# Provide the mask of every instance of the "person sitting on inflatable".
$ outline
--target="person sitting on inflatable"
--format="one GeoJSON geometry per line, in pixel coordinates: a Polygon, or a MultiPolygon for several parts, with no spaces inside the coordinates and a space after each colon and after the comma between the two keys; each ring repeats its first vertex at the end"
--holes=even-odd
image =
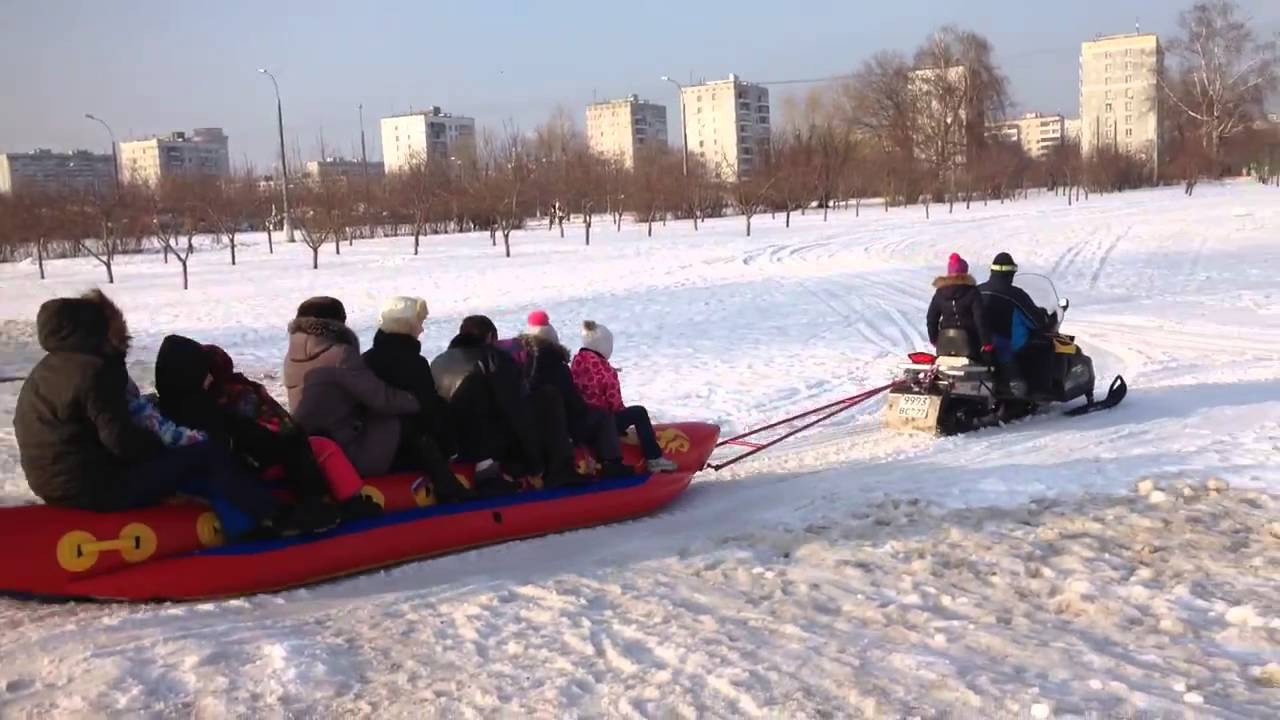
{"type": "Polygon", "coordinates": [[[542,448],[538,420],[533,407],[523,391],[520,366],[509,354],[496,347],[497,331],[493,321],[482,315],[464,317],[457,334],[450,342],[447,350],[432,360],[430,365],[439,395],[447,404],[458,443],[459,457],[464,461],[480,463],[495,461],[506,476],[532,481],[540,477],[548,484],[558,483],[560,467],[546,462],[542,448]]]}
{"type": "Polygon", "coordinates": [[[390,299],[382,310],[372,345],[362,356],[365,363],[376,376],[389,385],[413,394],[421,409],[416,415],[400,416],[401,439],[397,458],[393,463],[393,469],[424,470],[431,478],[433,491],[438,501],[446,503],[462,501],[471,498],[472,492],[456,478],[447,460],[457,451],[447,406],[437,391],[429,363],[421,354],[421,337],[428,314],[427,304],[422,298],[401,296],[390,299]]]}
{"type": "Polygon", "coordinates": [[[562,401],[569,436],[573,441],[590,447],[600,465],[600,475],[607,477],[620,477],[634,474],[634,470],[623,463],[621,449],[613,418],[607,410],[588,406],[577,388],[569,365],[570,352],[560,344],[558,334],[547,318],[546,324],[532,325],[521,338],[525,349],[524,375],[531,393],[537,393],[544,388],[553,388],[562,401]]]}
{"type": "Polygon", "coordinates": [[[638,405],[626,406],[622,399],[618,371],[610,363],[614,342],[611,331],[604,325],[588,320],[583,323],[582,346],[573,359],[571,369],[574,381],[585,402],[591,407],[606,411],[612,415],[618,433],[624,433],[631,427],[635,427],[649,472],[673,472],[679,466],[664,456],[646,408],[638,405]]]}
{"type": "Polygon", "coordinates": [[[927,331],[929,340],[937,349],[940,354],[958,354],[990,362],[993,350],[985,322],[981,293],[977,289],[975,280],[969,273],[968,263],[958,254],[952,252],[948,261],[947,274],[932,281],[935,292],[927,312],[927,331]],[[949,330],[962,330],[967,340],[967,346],[961,347],[953,345],[955,334],[945,332],[949,330]]]}
{"type": "Polygon", "coordinates": [[[156,381],[160,410],[175,421],[207,433],[230,449],[238,458],[260,471],[278,467],[288,488],[298,499],[299,522],[314,531],[336,526],[340,516],[328,502],[330,496],[340,501],[341,515],[353,519],[381,514],[377,504],[359,494],[363,484],[355,470],[339,456],[341,451],[331,439],[309,439],[283,407],[261,385],[236,372],[230,356],[217,345],[204,345],[180,335],[169,335],[163,340],[156,360],[156,381]],[[331,459],[323,467],[316,458],[318,450],[331,459]]]}
{"type": "Polygon", "coordinates": [[[292,415],[306,433],[330,438],[337,442],[362,477],[386,475],[392,468],[400,445],[401,431],[400,416],[416,414],[421,407],[412,394],[392,387],[377,377],[362,361],[357,336],[346,324],[346,311],[342,303],[333,297],[313,297],[301,304],[289,326],[289,347],[285,358],[283,376],[292,415]]]}
{"type": "Polygon", "coordinates": [[[101,512],[113,512],[157,504],[180,493],[203,496],[235,508],[248,522],[240,525],[230,516],[222,517],[224,532],[230,539],[265,525],[281,531],[288,530],[293,520],[287,508],[280,508],[270,493],[218,444],[200,441],[167,449],[158,436],[135,422],[129,409],[132,382],[124,365],[130,340],[122,311],[101,292],[94,290],[79,298],[62,298],[44,302],[37,315],[37,335],[46,355],[35,366],[20,391],[13,421],[21,465],[31,490],[48,504],[101,512]]]}

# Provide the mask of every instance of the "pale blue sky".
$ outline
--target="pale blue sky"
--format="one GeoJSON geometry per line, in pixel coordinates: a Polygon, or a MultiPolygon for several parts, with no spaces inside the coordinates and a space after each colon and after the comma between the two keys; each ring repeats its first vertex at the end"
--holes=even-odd
{"type": "MultiPolygon", "coordinates": [[[[672,123],[677,122],[674,88],[658,80],[661,74],[715,78],[735,72],[747,79],[764,81],[827,76],[851,71],[873,51],[888,48],[911,50],[937,25],[953,21],[988,35],[1009,78],[1019,109],[1075,113],[1079,42],[1098,34],[1130,31],[1139,17],[1144,30],[1172,34],[1178,12],[1191,0],[1076,0],[1069,2],[1028,2],[1024,0],[816,0],[789,2],[757,0],[547,0],[452,0],[448,1],[270,0],[0,0],[0,151],[26,150],[38,146],[108,148],[103,130],[82,117],[91,111],[110,121],[121,139],[201,126],[221,126],[230,134],[233,163],[247,157],[264,170],[271,163],[275,140],[274,103],[270,82],[254,70],[267,65],[280,78],[287,134],[307,158],[316,157],[321,130],[333,155],[358,149],[357,103],[363,103],[372,155],[377,157],[377,118],[435,104],[495,128],[508,119],[530,129],[563,103],[582,125],[582,106],[593,99],[637,93],[668,105],[672,123]]],[[[1280,0],[1239,0],[1266,33],[1280,31],[1280,0]]],[[[774,87],[775,99],[797,87],[774,87]]]]}

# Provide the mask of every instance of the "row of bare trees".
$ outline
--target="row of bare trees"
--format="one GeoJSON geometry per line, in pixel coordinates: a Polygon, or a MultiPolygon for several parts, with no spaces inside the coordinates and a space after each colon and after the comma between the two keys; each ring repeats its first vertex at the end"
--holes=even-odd
{"type": "MultiPolygon", "coordinates": [[[[662,145],[643,148],[630,165],[596,155],[562,108],[530,133],[507,125],[500,133],[483,133],[472,151],[453,157],[425,157],[385,179],[322,177],[291,184],[291,220],[317,269],[324,247],[339,254],[358,239],[377,236],[410,238],[416,255],[425,235],[481,231],[510,258],[514,231],[541,225],[564,238],[566,223],[576,219],[588,246],[597,218],[605,217],[616,232],[628,216],[649,234],[670,221],[701,222],[733,212],[742,217],[746,234],[760,213],[781,214],[789,228],[793,214],[850,209],[859,217],[865,200],[875,198],[883,210],[918,205],[929,218],[939,203],[950,213],[975,202],[1007,202],[1026,196],[1029,188],[1044,188],[1075,204],[1094,193],[1119,191],[1155,182],[1185,181],[1190,194],[1198,178],[1251,168],[1263,181],[1280,182],[1280,128],[1259,123],[1264,95],[1277,87],[1277,43],[1258,39],[1229,0],[1205,0],[1182,14],[1182,36],[1168,44],[1172,61],[1160,81],[1165,144],[1158,173],[1153,158],[1126,154],[1116,146],[1098,148],[1086,158],[1071,140],[1036,159],[988,132],[989,122],[1004,117],[1010,105],[1008,83],[995,61],[992,43],[975,32],[948,25],[930,34],[911,55],[892,51],[876,53],[847,78],[791,100],[773,136],[756,148],[751,165],[729,175],[691,158],[686,172],[678,153],[662,145]]],[[[166,263],[176,263],[187,288],[192,257],[209,242],[226,247],[230,264],[238,263],[238,236],[246,230],[266,230],[268,253],[274,252],[279,188],[246,172],[231,178],[169,177],[153,187],[127,186],[117,196],[88,193],[20,193],[0,198],[0,260],[34,257],[43,279],[47,257],[79,255],[96,258],[114,283],[116,256],[157,247],[166,263]]]]}

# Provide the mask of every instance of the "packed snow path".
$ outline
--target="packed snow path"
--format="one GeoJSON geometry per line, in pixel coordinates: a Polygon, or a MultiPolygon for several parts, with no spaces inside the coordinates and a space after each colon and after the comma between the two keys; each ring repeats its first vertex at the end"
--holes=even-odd
{"type": "MultiPolygon", "coordinates": [[[[1026,271],[1049,273],[1072,302],[1065,326],[1095,359],[1101,381],[1123,372],[1132,394],[1117,410],[1079,419],[1040,417],[1003,430],[944,440],[889,435],[878,429],[879,402],[718,476],[702,477],[676,507],[654,519],[477,551],[306,590],[207,605],[142,607],[0,604],[0,715],[154,712],[218,717],[222,711],[490,715],[506,711],[544,715],[932,715],[951,710],[980,716],[1139,710],[1180,714],[1179,706],[1222,717],[1262,717],[1280,702],[1263,669],[1280,659],[1280,615],[1271,494],[1280,491],[1280,318],[1276,305],[1280,193],[1249,183],[1201,187],[1190,200],[1174,189],[1097,197],[1073,208],[1053,196],[924,216],[919,208],[793,216],[793,228],[759,217],[747,239],[739,217],[691,226],[595,228],[592,246],[539,229],[515,234],[509,261],[481,235],[432,237],[415,258],[408,239],[360,241],[310,271],[307,249],[249,240],[232,269],[223,250],[196,253],[189,293],[158,254],[122,258],[111,293],[123,306],[136,337],[131,370],[144,385],[163,334],[178,332],[227,346],[245,371],[276,388],[285,325],[300,299],[319,293],[341,296],[366,343],[383,297],[409,293],[428,297],[427,355],[439,351],[463,314],[484,311],[513,333],[529,308],[544,306],[569,342],[582,318],[613,328],[626,397],[665,419],[712,419],[733,433],[885,381],[905,351],[924,348],[923,316],[932,280],[953,250],[968,257],[978,277],[994,252],[1008,249],[1026,271]],[[1166,484],[1226,477],[1234,491],[1157,504],[1131,495],[1142,476],[1166,484]],[[1135,575],[1144,543],[1183,560],[1151,576],[1135,575]],[[1051,544],[1063,568],[1047,562],[1035,536],[1046,527],[1077,528],[1051,544]]],[[[30,323],[41,300],[101,283],[104,273],[91,259],[53,262],[43,284],[30,264],[0,266],[0,376],[23,375],[38,356],[30,323]]],[[[0,384],[0,503],[29,501],[10,421],[19,382],[0,384]]]]}

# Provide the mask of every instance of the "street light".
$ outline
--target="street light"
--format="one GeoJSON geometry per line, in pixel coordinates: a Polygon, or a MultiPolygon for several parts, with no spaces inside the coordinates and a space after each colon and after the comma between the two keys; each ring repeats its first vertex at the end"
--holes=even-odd
{"type": "Polygon", "coordinates": [[[284,229],[287,242],[294,242],[290,211],[289,207],[287,162],[283,130],[282,109],[278,83],[274,75],[264,68],[258,68],[258,72],[269,77],[275,91],[277,102],[277,114],[282,182],[282,198],[284,229]]]}
{"type": "Polygon", "coordinates": [[[685,109],[685,102],[683,92],[683,87],[679,82],[668,76],[664,75],[659,79],[674,84],[678,89],[680,100],[681,128],[682,132],[683,168],[683,175],[688,177],[688,150],[687,121],[685,109]]]}
{"type": "Polygon", "coordinates": [[[117,151],[117,145],[114,133],[110,126],[103,120],[90,113],[86,113],[85,118],[100,124],[107,130],[111,141],[114,183],[115,193],[118,198],[120,194],[120,174],[117,151]]]}

